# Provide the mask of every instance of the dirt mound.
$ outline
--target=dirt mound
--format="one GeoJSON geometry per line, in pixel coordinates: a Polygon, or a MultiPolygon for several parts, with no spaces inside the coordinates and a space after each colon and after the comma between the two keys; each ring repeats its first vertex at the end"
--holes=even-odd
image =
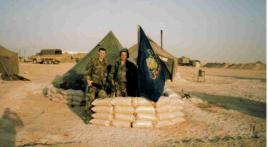
{"type": "Polygon", "coordinates": [[[208,63],[204,65],[204,67],[211,68],[219,68],[234,69],[239,69],[254,70],[266,70],[266,64],[265,64],[260,61],[255,62],[257,63],[252,63],[240,64],[236,64],[220,63],[208,63]]]}

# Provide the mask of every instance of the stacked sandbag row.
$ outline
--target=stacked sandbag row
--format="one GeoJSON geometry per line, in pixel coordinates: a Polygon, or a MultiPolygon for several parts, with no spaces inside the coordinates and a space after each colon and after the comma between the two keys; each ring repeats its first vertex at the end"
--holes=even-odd
{"type": "Polygon", "coordinates": [[[156,114],[155,103],[144,98],[140,97],[135,97],[137,98],[133,98],[133,106],[135,110],[135,116],[136,120],[133,122],[132,126],[135,128],[152,128],[157,120],[156,114]]]}
{"type": "Polygon", "coordinates": [[[95,112],[92,116],[94,118],[90,121],[92,124],[104,126],[110,126],[113,119],[113,106],[111,104],[111,99],[109,98],[105,98],[107,99],[98,99],[94,100],[92,104],[95,106],[91,110],[95,112]]]}
{"type": "Polygon", "coordinates": [[[183,122],[185,121],[184,116],[184,115],[181,110],[183,109],[182,104],[183,103],[180,99],[176,98],[173,98],[162,96],[156,104],[157,121],[155,125],[155,127],[159,128],[162,127],[174,125],[174,124],[183,122]]]}
{"type": "Polygon", "coordinates": [[[182,108],[182,101],[177,98],[171,98],[162,96],[157,103],[152,102],[144,98],[138,97],[120,97],[114,98],[98,99],[94,100],[92,104],[95,106],[91,109],[96,113],[93,114],[93,118],[91,121],[92,124],[106,126],[122,127],[145,128],[151,128],[156,127],[158,128],[173,125],[179,122],[184,122],[184,117],[183,119],[184,114],[181,112],[182,108]]]}
{"type": "Polygon", "coordinates": [[[132,98],[126,98],[116,97],[118,98],[114,98],[98,99],[94,100],[92,104],[95,106],[92,109],[92,111],[96,112],[92,115],[93,117],[93,119],[91,121],[92,124],[105,126],[124,127],[131,127],[131,123],[135,120],[134,112],[134,108],[132,106],[132,98]]]}
{"type": "Polygon", "coordinates": [[[57,88],[52,85],[49,85],[43,89],[43,94],[47,97],[52,101],[60,103],[63,103],[74,106],[80,106],[84,100],[84,95],[82,91],[80,90],[74,90],[70,89],[66,90],[60,89],[57,88]]]}

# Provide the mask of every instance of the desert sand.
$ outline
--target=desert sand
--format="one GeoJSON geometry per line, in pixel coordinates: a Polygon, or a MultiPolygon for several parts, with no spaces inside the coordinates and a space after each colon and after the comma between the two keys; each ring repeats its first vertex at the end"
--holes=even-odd
{"type": "Polygon", "coordinates": [[[32,81],[4,81],[0,83],[0,145],[5,146],[102,146],[188,146],[266,146],[266,70],[260,70],[221,69],[211,68],[205,68],[206,76],[205,82],[196,82],[196,77],[197,69],[192,67],[178,67],[176,76],[173,82],[167,82],[166,86],[172,89],[179,94],[183,92],[191,95],[190,99],[183,99],[184,103],[183,105],[186,121],[171,127],[155,129],[117,128],[87,125],[82,121],[83,113],[81,107],[72,108],[64,104],[56,103],[43,96],[42,89],[54,79],[56,75],[61,75],[70,69],[75,63],[64,63],[56,65],[50,65],[32,64],[20,63],[20,72],[26,75],[32,81]]]}

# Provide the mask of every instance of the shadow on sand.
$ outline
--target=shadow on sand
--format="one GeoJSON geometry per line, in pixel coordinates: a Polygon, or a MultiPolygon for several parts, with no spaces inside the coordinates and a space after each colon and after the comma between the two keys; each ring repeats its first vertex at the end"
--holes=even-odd
{"type": "Polygon", "coordinates": [[[203,100],[207,101],[209,103],[222,106],[227,109],[232,109],[249,115],[261,118],[266,118],[266,103],[262,102],[255,101],[240,97],[225,96],[215,95],[206,94],[206,93],[191,92],[190,94],[191,94],[200,98],[203,100]]]}
{"type": "Polygon", "coordinates": [[[23,122],[18,115],[14,112],[13,112],[8,108],[6,108],[1,118],[0,119],[0,146],[7,147],[14,147],[16,142],[16,128],[18,127],[22,127],[24,126],[23,122]]]}

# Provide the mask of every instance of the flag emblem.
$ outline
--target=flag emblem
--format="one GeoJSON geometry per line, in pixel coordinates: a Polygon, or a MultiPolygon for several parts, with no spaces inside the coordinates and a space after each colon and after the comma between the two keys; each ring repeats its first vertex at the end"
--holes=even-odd
{"type": "Polygon", "coordinates": [[[160,75],[161,67],[153,56],[153,54],[152,54],[150,49],[147,49],[148,55],[149,55],[146,59],[146,63],[149,70],[150,76],[152,79],[155,79],[160,75]]]}

